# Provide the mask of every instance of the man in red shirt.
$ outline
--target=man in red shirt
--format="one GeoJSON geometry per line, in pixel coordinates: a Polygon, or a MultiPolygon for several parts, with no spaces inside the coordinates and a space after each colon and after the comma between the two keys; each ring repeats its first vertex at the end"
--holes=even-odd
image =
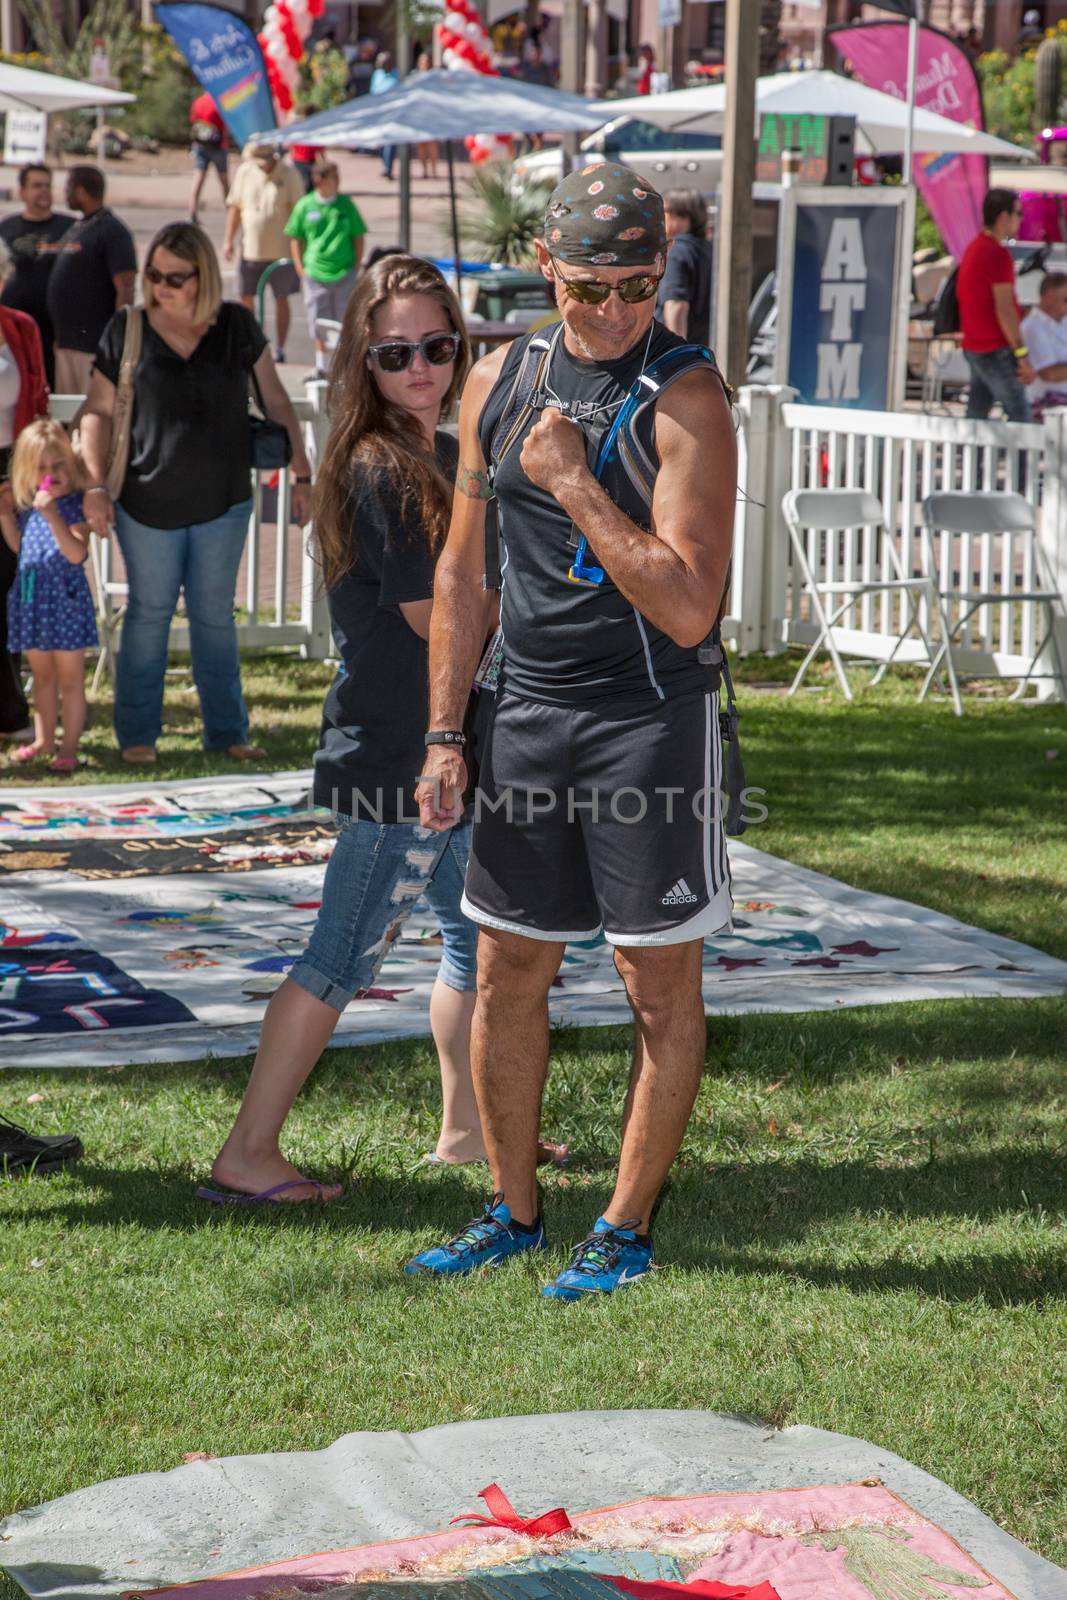
{"type": "Polygon", "coordinates": [[[192,130],[192,152],[195,170],[195,176],[190,205],[190,221],[197,222],[201,195],[209,168],[213,168],[218,173],[225,201],[229,190],[228,161],[229,141],[225,123],[211,95],[204,91],[191,103],[189,118],[192,130]]]}
{"type": "Polygon", "coordinates": [[[1014,235],[1022,215],[1018,196],[1008,189],[989,189],[983,201],[983,230],[970,242],[961,259],[957,280],[963,350],[972,374],[967,411],[968,418],[987,419],[994,403],[999,401],[1008,421],[1028,421],[1032,418],[1025,387],[1035,378],[1020,327],[1019,310],[1015,297],[1015,264],[1004,241],[1014,235]]]}

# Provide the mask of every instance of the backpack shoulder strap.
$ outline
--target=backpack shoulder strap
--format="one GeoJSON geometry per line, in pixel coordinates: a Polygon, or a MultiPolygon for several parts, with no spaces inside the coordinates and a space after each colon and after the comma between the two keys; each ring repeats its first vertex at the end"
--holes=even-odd
{"type": "Polygon", "coordinates": [[[657,467],[641,444],[636,425],[649,406],[654,406],[668,387],[692,371],[709,366],[723,382],[712,353],[704,346],[686,344],[666,350],[637,379],[602,443],[595,469],[598,478],[613,456],[618,455],[634,486],[650,508],[657,467]]]}
{"type": "Polygon", "coordinates": [[[491,438],[489,466],[491,477],[521,433],[531,409],[531,402],[562,330],[561,322],[550,338],[539,332],[530,339],[521,357],[512,386],[491,438]]]}
{"type": "MultiPolygon", "coordinates": [[[[521,436],[532,408],[532,399],[539,386],[563,327],[561,322],[551,337],[539,333],[530,338],[520,358],[515,377],[490,441],[487,473],[491,489],[500,464],[521,436]]],[[[501,586],[499,539],[499,518],[494,496],[485,506],[485,561],[483,588],[487,590],[499,590],[501,586]]]]}

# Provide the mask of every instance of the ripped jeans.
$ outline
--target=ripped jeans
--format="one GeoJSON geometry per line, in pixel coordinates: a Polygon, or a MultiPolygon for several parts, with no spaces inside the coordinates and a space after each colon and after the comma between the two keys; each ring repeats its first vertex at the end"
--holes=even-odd
{"type": "Polygon", "coordinates": [[[451,988],[467,992],[475,990],[477,927],[459,910],[472,830],[466,820],[448,832],[438,833],[410,823],[379,824],[372,821],[339,819],[339,837],[324,878],[321,907],[307,948],[287,976],[307,992],[340,1012],[357,993],[372,987],[388,951],[420,897],[424,896],[440,921],[444,946],[438,977],[451,988]]]}

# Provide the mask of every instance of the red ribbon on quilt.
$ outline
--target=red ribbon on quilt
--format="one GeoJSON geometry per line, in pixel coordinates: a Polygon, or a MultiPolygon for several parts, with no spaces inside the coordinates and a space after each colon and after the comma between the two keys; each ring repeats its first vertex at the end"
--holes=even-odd
{"type": "Polygon", "coordinates": [[[483,1527],[499,1527],[514,1532],[534,1536],[548,1536],[572,1530],[572,1524],[564,1508],[557,1508],[532,1518],[523,1518],[514,1509],[496,1482],[479,1491],[478,1497],[484,1501],[489,1512],[489,1516],[473,1513],[465,1513],[450,1520],[453,1524],[462,1522],[483,1527]]]}
{"type": "Polygon", "coordinates": [[[683,1583],[666,1580],[648,1581],[634,1580],[623,1577],[598,1574],[602,1581],[611,1584],[633,1600],[685,1600],[685,1596],[698,1600],[780,1600],[778,1593],[767,1580],[754,1586],[736,1585],[705,1579],[683,1583]]]}

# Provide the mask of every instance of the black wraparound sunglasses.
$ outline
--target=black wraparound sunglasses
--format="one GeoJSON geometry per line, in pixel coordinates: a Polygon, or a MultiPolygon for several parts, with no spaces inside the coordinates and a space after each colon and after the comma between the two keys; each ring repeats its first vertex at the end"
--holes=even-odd
{"type": "Polygon", "coordinates": [[[568,278],[557,271],[554,261],[551,268],[557,281],[562,284],[570,297],[583,304],[600,305],[608,299],[612,292],[616,292],[624,303],[631,304],[645,301],[656,293],[662,275],[650,274],[638,274],[611,285],[595,280],[579,280],[568,278]]]}
{"type": "Polygon", "coordinates": [[[369,351],[383,371],[394,373],[407,370],[417,351],[429,365],[445,366],[456,359],[460,345],[460,336],[455,333],[438,333],[416,342],[392,341],[370,346],[369,351]]]}
{"type": "Polygon", "coordinates": [[[182,288],[185,284],[198,276],[198,269],[194,268],[184,273],[176,272],[165,273],[154,266],[148,266],[145,270],[144,275],[147,281],[155,285],[164,284],[168,287],[176,290],[182,288]]]}

